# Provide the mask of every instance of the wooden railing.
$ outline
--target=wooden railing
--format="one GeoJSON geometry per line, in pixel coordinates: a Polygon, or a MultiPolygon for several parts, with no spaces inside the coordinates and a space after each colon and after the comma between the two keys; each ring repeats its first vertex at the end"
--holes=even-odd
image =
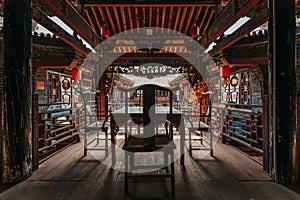
{"type": "Polygon", "coordinates": [[[34,109],[34,112],[36,112],[33,124],[35,131],[36,136],[33,137],[36,138],[37,148],[38,158],[38,162],[44,161],[48,156],[64,147],[69,144],[80,141],[79,132],[76,128],[75,121],[75,115],[72,113],[74,112],[70,106],[64,107],[66,104],[59,103],[53,104],[39,104],[36,100],[33,105],[39,109],[34,109]]]}
{"type": "Polygon", "coordinates": [[[226,119],[222,134],[222,140],[225,144],[225,142],[232,141],[247,147],[256,152],[262,154],[263,152],[263,140],[262,127],[263,129],[262,122],[262,107],[258,106],[248,105],[247,106],[243,105],[232,105],[228,106],[227,110],[226,119]]]}

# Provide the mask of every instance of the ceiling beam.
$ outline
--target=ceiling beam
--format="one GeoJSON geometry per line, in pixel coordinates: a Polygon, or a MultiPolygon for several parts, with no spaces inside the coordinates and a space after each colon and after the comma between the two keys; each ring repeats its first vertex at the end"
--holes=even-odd
{"type": "Polygon", "coordinates": [[[93,47],[97,45],[101,42],[100,38],[92,28],[68,0],[60,0],[59,2],[54,0],[37,0],[40,4],[45,6],[48,9],[65,23],[79,35],[88,43],[93,47]]]}
{"type": "Polygon", "coordinates": [[[34,56],[33,55],[32,62],[32,66],[35,67],[47,66],[47,68],[57,68],[59,66],[64,66],[64,68],[70,68],[70,66],[72,63],[74,59],[75,58],[63,58],[59,57],[59,59],[53,59],[46,57],[48,58],[41,58],[34,56]]]}
{"type": "Polygon", "coordinates": [[[178,31],[183,33],[182,29],[183,25],[184,24],[188,23],[185,21],[185,19],[187,12],[188,7],[184,7],[183,12],[181,16],[181,20],[180,25],[178,31]]]}
{"type": "Polygon", "coordinates": [[[227,57],[229,58],[225,58],[229,65],[232,66],[250,66],[263,65],[267,65],[268,61],[268,58],[266,57],[260,57],[244,58],[235,58],[227,57]]]}
{"type": "Polygon", "coordinates": [[[97,24],[97,25],[100,33],[101,24],[98,18],[98,16],[96,12],[95,7],[91,7],[92,11],[93,14],[97,24]]]}
{"type": "Polygon", "coordinates": [[[121,26],[119,17],[117,7],[115,6],[113,6],[113,10],[117,25],[116,29],[117,28],[118,28],[118,32],[121,33],[122,32],[122,28],[121,27],[123,26],[121,26]]]}
{"type": "Polygon", "coordinates": [[[136,27],[139,35],[140,31],[139,29],[140,27],[140,20],[139,16],[138,7],[135,7],[134,9],[134,13],[136,20],[136,27]]]}
{"type": "Polygon", "coordinates": [[[189,3],[189,6],[210,6],[214,7],[216,2],[215,0],[183,0],[185,1],[179,0],[160,0],[162,1],[156,0],[126,0],[126,3],[124,3],[124,0],[115,1],[107,0],[81,0],[81,4],[85,6],[95,6],[99,5],[106,6],[111,6],[115,5],[122,6],[120,5],[132,6],[136,7],[137,6],[141,7],[154,6],[168,5],[169,6],[185,6],[189,3]]]}
{"type": "Polygon", "coordinates": [[[128,19],[130,23],[130,28],[132,31],[134,27],[133,24],[133,16],[131,12],[131,8],[129,7],[127,7],[128,13],[128,19]]]}
{"type": "MultiPolygon", "coordinates": [[[[205,17],[207,15],[209,9],[207,6],[204,11],[204,14],[201,16],[204,16],[204,17],[202,17],[202,19],[199,25],[200,28],[204,26],[203,25],[205,21],[205,17]]],[[[203,33],[203,31],[201,35],[205,34],[203,33]]]]}
{"type": "Polygon", "coordinates": [[[201,43],[204,48],[208,48],[209,45],[213,42],[221,35],[231,26],[241,17],[244,16],[253,8],[258,4],[260,0],[232,0],[225,8],[221,13],[214,21],[210,26],[205,34],[201,39],[201,43]]]}
{"type": "Polygon", "coordinates": [[[155,24],[157,31],[159,27],[160,11],[160,7],[157,7],[156,10],[156,26],[155,24]]]}
{"type": "Polygon", "coordinates": [[[122,22],[124,27],[124,31],[127,31],[128,30],[127,23],[125,15],[125,10],[124,6],[121,6],[120,9],[121,10],[122,22]]]}
{"type": "Polygon", "coordinates": [[[152,19],[153,21],[152,17],[153,19],[152,13],[153,11],[151,6],[149,9],[150,10],[149,13],[150,14],[149,19],[149,27],[152,27],[152,19]]]}
{"type": "Polygon", "coordinates": [[[161,26],[162,28],[162,35],[164,31],[163,31],[165,27],[165,22],[166,14],[166,10],[167,10],[166,6],[163,7],[162,20],[161,26]]]}
{"type": "Polygon", "coordinates": [[[110,8],[106,6],[105,8],[108,18],[110,25],[110,26],[112,29],[114,34],[117,34],[117,30],[114,22],[110,11],[109,9],[110,8]]]}
{"type": "Polygon", "coordinates": [[[89,12],[86,10],[84,10],[84,12],[87,17],[89,21],[89,24],[92,26],[93,30],[96,30],[94,24],[94,22],[91,17],[89,12]]]}
{"type": "Polygon", "coordinates": [[[194,19],[195,21],[191,24],[194,25],[192,24],[197,24],[197,26],[199,22],[198,21],[199,18],[203,7],[199,7],[196,15],[194,19]]]}
{"type": "Polygon", "coordinates": [[[177,9],[177,13],[176,17],[175,22],[174,30],[177,31],[177,27],[178,23],[180,17],[181,7],[178,7],[177,9]]]}
{"type": "Polygon", "coordinates": [[[71,35],[58,25],[56,23],[49,19],[47,15],[43,13],[41,9],[36,7],[35,6],[33,13],[33,19],[43,26],[56,35],[62,40],[66,43],[70,45],[72,47],[77,51],[82,54],[86,56],[90,53],[90,51],[82,42],[82,41],[75,37],[71,35]]]}
{"type": "Polygon", "coordinates": [[[147,19],[148,20],[146,16],[146,9],[144,6],[142,9],[143,18],[144,24],[145,27],[149,25],[146,25],[150,23],[147,23],[147,19]]]}
{"type": "Polygon", "coordinates": [[[256,15],[243,25],[230,35],[226,37],[221,41],[213,47],[213,48],[209,53],[212,57],[233,44],[238,41],[253,30],[264,23],[268,20],[268,9],[265,5],[265,7],[259,10],[256,15]]]}
{"type": "Polygon", "coordinates": [[[203,35],[205,33],[208,27],[208,26],[210,23],[213,17],[214,13],[214,12],[211,8],[211,11],[206,21],[206,23],[203,29],[203,35]]]}
{"type": "MultiPolygon", "coordinates": [[[[191,22],[191,20],[195,10],[195,7],[192,7],[189,13],[189,15],[187,21],[187,22],[191,22]]],[[[190,28],[187,24],[183,33],[186,34],[188,34],[188,32],[190,28]]]]}
{"type": "Polygon", "coordinates": [[[170,34],[171,29],[173,21],[173,15],[174,7],[171,7],[170,10],[168,22],[167,26],[168,30],[168,34],[170,34]]]}

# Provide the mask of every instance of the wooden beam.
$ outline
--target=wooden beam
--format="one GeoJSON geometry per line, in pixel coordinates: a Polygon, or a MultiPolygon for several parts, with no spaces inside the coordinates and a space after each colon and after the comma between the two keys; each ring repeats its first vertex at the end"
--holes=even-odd
{"type": "Polygon", "coordinates": [[[185,18],[186,16],[188,7],[184,7],[183,12],[181,16],[181,20],[180,25],[178,31],[183,33],[182,28],[184,23],[185,25],[186,23],[185,18]]]}
{"type": "Polygon", "coordinates": [[[159,26],[160,12],[160,7],[157,7],[156,10],[156,25],[155,25],[157,28],[157,30],[159,26]]]}
{"type": "Polygon", "coordinates": [[[111,29],[112,27],[113,33],[113,34],[117,34],[118,33],[114,22],[112,16],[110,12],[109,7],[105,7],[105,8],[108,18],[110,25],[111,29]]]}
{"type": "Polygon", "coordinates": [[[138,34],[140,33],[140,28],[139,30],[140,26],[140,20],[139,16],[138,7],[135,7],[134,9],[134,13],[136,20],[136,26],[138,34]]]}
{"type": "Polygon", "coordinates": [[[212,9],[211,10],[210,15],[208,17],[206,21],[206,23],[203,29],[203,30],[202,34],[203,36],[206,31],[210,22],[213,17],[214,13],[212,9]]]}
{"type": "Polygon", "coordinates": [[[192,22],[191,25],[196,24],[198,25],[199,24],[198,20],[199,18],[203,7],[199,7],[196,15],[194,19],[195,21],[192,22]]]}
{"type": "MultiPolygon", "coordinates": [[[[95,7],[91,7],[92,12],[96,21],[98,27],[98,31],[100,32],[101,24],[99,20],[99,18],[96,12],[95,7]]],[[[94,29],[95,31],[97,30],[95,29],[94,29]]]]}
{"type": "Polygon", "coordinates": [[[70,66],[69,65],[65,66],[59,66],[61,65],[55,66],[51,66],[53,65],[49,66],[45,65],[46,66],[38,66],[38,68],[54,69],[61,69],[70,68],[70,66]]]}
{"type": "Polygon", "coordinates": [[[120,7],[121,11],[122,21],[124,27],[124,31],[127,31],[128,30],[127,23],[125,15],[125,11],[124,6],[122,6],[120,7]]]}
{"type": "Polygon", "coordinates": [[[59,18],[78,34],[88,43],[93,47],[97,46],[101,41],[100,37],[98,36],[92,28],[80,14],[68,0],[36,0],[41,4],[43,5],[59,18]]]}
{"type": "Polygon", "coordinates": [[[214,46],[212,50],[209,52],[211,56],[213,56],[225,49],[233,44],[238,41],[257,27],[264,23],[268,20],[268,11],[267,7],[264,7],[264,8],[258,11],[256,15],[238,29],[233,33],[230,35],[226,37],[220,42],[214,46]]]}
{"type": "Polygon", "coordinates": [[[231,26],[241,17],[245,15],[254,7],[258,4],[260,0],[232,0],[225,8],[212,24],[210,26],[201,41],[202,47],[206,48],[213,42],[231,26]]]}
{"type": "MultiPolygon", "coordinates": [[[[199,25],[199,28],[201,29],[202,28],[205,21],[205,17],[203,17],[199,25]]],[[[210,7],[206,7],[204,11],[204,14],[201,16],[206,16],[208,12],[209,8],[210,7]]],[[[202,31],[202,36],[204,34],[202,31]]],[[[202,30],[200,30],[200,31],[201,31],[202,30]]]]}
{"type": "MultiPolygon", "coordinates": [[[[186,22],[191,22],[192,18],[193,14],[194,16],[195,7],[192,7],[189,13],[188,20],[187,18],[186,22]]],[[[187,35],[188,34],[190,33],[188,32],[190,28],[187,24],[183,33],[187,35]]]]}
{"type": "Polygon", "coordinates": [[[175,31],[179,31],[177,29],[178,22],[180,17],[181,7],[178,7],[177,10],[177,15],[176,16],[174,29],[175,31]]]}
{"type": "Polygon", "coordinates": [[[89,12],[87,11],[89,10],[84,10],[85,13],[89,21],[89,24],[92,26],[93,30],[96,30],[94,25],[94,21],[92,20],[89,12]]]}
{"type": "Polygon", "coordinates": [[[161,24],[162,30],[162,35],[164,31],[163,31],[165,27],[165,23],[166,13],[166,8],[167,10],[166,6],[163,7],[162,20],[161,24]]]}
{"type": "Polygon", "coordinates": [[[230,57],[225,57],[226,60],[230,66],[250,66],[265,65],[269,62],[268,61],[267,57],[253,57],[249,58],[249,57],[240,58],[230,57]]]}
{"type": "Polygon", "coordinates": [[[143,7],[153,6],[155,7],[165,5],[172,6],[174,7],[181,6],[185,7],[188,3],[189,6],[209,6],[214,7],[216,2],[214,1],[216,0],[183,0],[185,1],[179,0],[163,1],[160,3],[156,0],[138,1],[140,0],[126,0],[126,3],[124,3],[124,0],[120,1],[102,0],[82,0],[80,3],[86,7],[93,6],[112,6],[116,5],[120,6],[143,7]]]}
{"type": "Polygon", "coordinates": [[[115,6],[113,6],[113,10],[117,25],[118,31],[120,34],[122,32],[122,28],[121,27],[123,26],[121,26],[119,17],[117,7],[115,6]]]}
{"type": "Polygon", "coordinates": [[[149,12],[150,16],[149,17],[149,27],[152,27],[152,19],[153,21],[152,17],[153,19],[152,13],[153,15],[152,11],[153,13],[153,8],[152,10],[153,7],[148,8],[150,9],[149,12]]]}
{"type": "Polygon", "coordinates": [[[90,52],[90,50],[84,45],[83,45],[82,41],[81,41],[68,33],[62,28],[47,17],[47,15],[42,12],[41,9],[37,8],[33,10],[33,19],[43,26],[56,35],[62,40],[68,44],[72,47],[77,51],[81,53],[86,56],[88,56],[90,52]]]}
{"type": "Polygon", "coordinates": [[[55,61],[55,58],[33,58],[32,61],[32,65],[33,67],[46,66],[70,66],[72,64],[72,60],[75,59],[75,55],[74,58],[64,58],[58,57],[55,61]]]}
{"type": "Polygon", "coordinates": [[[144,24],[143,26],[146,27],[148,26],[147,20],[148,20],[146,17],[146,8],[144,7],[142,7],[142,11],[144,24]]]}
{"type": "Polygon", "coordinates": [[[97,7],[100,14],[104,23],[108,24],[109,22],[109,21],[106,15],[105,14],[103,7],[97,6],[99,7],[97,7]]]}
{"type": "Polygon", "coordinates": [[[174,7],[171,7],[170,10],[168,22],[167,26],[168,30],[168,35],[169,35],[171,31],[172,23],[174,22],[173,19],[173,15],[174,7]]]}
{"type": "Polygon", "coordinates": [[[128,13],[128,19],[130,23],[130,27],[131,31],[132,31],[134,27],[133,24],[133,17],[131,12],[131,8],[129,7],[127,7],[128,13]]]}

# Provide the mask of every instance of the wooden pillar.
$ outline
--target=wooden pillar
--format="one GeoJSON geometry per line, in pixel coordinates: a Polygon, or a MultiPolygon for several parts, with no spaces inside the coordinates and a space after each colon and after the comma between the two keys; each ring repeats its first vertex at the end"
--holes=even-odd
{"type": "Polygon", "coordinates": [[[295,0],[270,0],[269,2],[271,15],[269,20],[270,40],[270,63],[269,70],[271,87],[269,89],[271,107],[270,112],[271,135],[273,140],[273,157],[275,180],[281,183],[292,183],[295,181],[294,150],[295,124],[295,119],[296,107],[295,102],[296,92],[295,63],[295,0]]]}
{"type": "Polygon", "coordinates": [[[265,93],[262,97],[263,113],[262,120],[263,130],[262,128],[263,144],[263,169],[267,172],[269,172],[270,168],[269,163],[270,159],[269,150],[270,141],[269,143],[269,122],[268,118],[269,112],[269,103],[268,105],[269,96],[266,94],[265,93]]]}
{"type": "Polygon", "coordinates": [[[4,161],[3,182],[17,182],[31,175],[32,171],[32,148],[31,133],[32,129],[31,118],[31,108],[32,110],[31,93],[31,65],[30,61],[31,57],[32,11],[32,0],[6,0],[4,6],[4,83],[5,105],[6,109],[5,114],[4,148],[4,161]]]}
{"type": "Polygon", "coordinates": [[[38,105],[38,94],[34,94],[33,97],[32,116],[32,169],[34,170],[38,169],[39,160],[38,157],[39,143],[38,138],[39,140],[39,134],[40,128],[38,124],[39,124],[41,120],[40,121],[38,110],[39,110],[38,105]]]}

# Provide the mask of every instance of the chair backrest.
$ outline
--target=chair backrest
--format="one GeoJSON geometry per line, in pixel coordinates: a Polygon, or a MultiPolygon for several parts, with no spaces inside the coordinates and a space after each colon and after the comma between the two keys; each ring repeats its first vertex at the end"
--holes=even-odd
{"type": "Polygon", "coordinates": [[[92,116],[90,115],[94,115],[90,106],[91,105],[86,105],[86,109],[87,115],[92,116]]]}

